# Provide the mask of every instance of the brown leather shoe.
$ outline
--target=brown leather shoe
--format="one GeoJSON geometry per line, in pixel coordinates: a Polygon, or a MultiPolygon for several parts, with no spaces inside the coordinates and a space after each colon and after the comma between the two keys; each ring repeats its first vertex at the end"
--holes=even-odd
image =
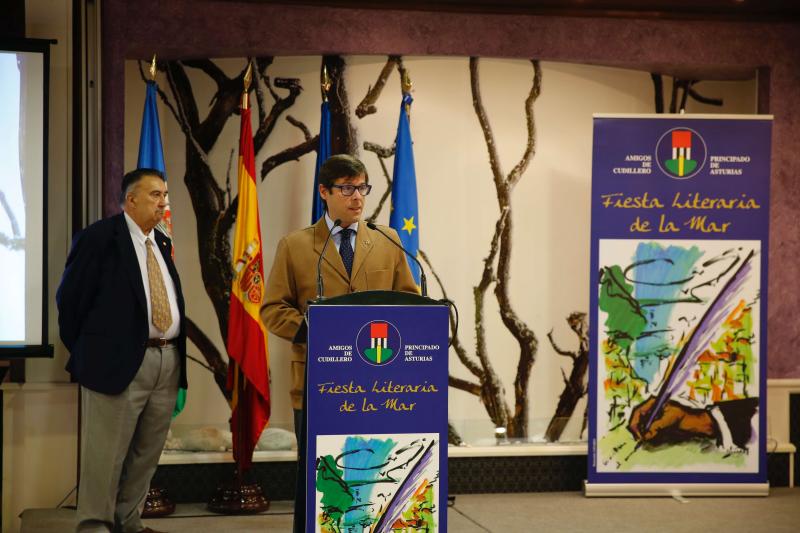
{"type": "Polygon", "coordinates": [[[152,529],[148,527],[145,527],[145,528],[139,531],[138,533],[168,533],[166,532],[160,531],[152,529]]]}

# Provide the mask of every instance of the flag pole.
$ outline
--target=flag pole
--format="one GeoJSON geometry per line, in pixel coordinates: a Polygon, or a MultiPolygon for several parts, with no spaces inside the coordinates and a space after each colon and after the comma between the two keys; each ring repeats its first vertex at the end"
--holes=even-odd
{"type": "MultiPolygon", "coordinates": [[[[413,87],[413,84],[411,80],[407,70],[404,70],[402,76],[401,85],[402,91],[404,95],[409,95],[413,87]]],[[[406,103],[405,108],[406,115],[408,116],[410,122],[410,103],[406,103]]]]}
{"type": "MultiPolygon", "coordinates": [[[[244,410],[249,408],[249,402],[243,400],[245,392],[245,382],[246,380],[240,365],[236,363],[236,378],[238,403],[237,402],[238,438],[236,443],[237,449],[237,461],[236,465],[237,481],[239,486],[243,486],[243,477],[242,458],[244,451],[243,443],[245,440],[246,432],[244,431],[245,423],[249,418],[244,416],[244,410]]],[[[243,80],[243,90],[241,104],[243,110],[249,109],[249,91],[252,79],[252,61],[248,60],[248,65],[243,80]]]]}
{"type": "Polygon", "coordinates": [[[328,93],[331,87],[331,81],[327,70],[327,66],[323,64],[323,69],[321,75],[321,94],[323,103],[328,101],[328,93]]]}
{"type": "Polygon", "coordinates": [[[152,58],[151,63],[149,70],[151,81],[155,81],[156,77],[156,54],[154,53],[152,58]]]}
{"type": "MultiPolygon", "coordinates": [[[[151,484],[148,490],[141,516],[143,518],[155,518],[167,516],[175,512],[175,504],[170,498],[166,489],[151,481],[151,484]]],[[[156,67],[156,55],[154,52],[149,69],[150,80],[147,84],[155,84],[157,68],[156,67]]],[[[142,147],[140,138],[139,157],[141,158],[142,147]]],[[[147,113],[147,103],[145,103],[145,116],[147,113]]],[[[155,169],[157,165],[147,165],[155,169]]],[[[165,168],[157,168],[157,170],[165,171],[165,168]]],[[[145,128],[143,119],[142,130],[146,129],[145,128]]],[[[159,142],[158,151],[162,149],[159,142]]],[[[174,255],[174,246],[172,252],[174,255]]]]}
{"type": "MultiPolygon", "coordinates": [[[[234,365],[234,382],[233,386],[235,401],[232,408],[236,410],[236,422],[231,416],[231,423],[235,460],[235,475],[232,481],[220,484],[206,506],[210,511],[223,514],[248,514],[264,512],[268,509],[269,503],[258,483],[246,484],[244,480],[243,457],[246,449],[245,440],[249,443],[252,437],[251,433],[250,416],[251,402],[246,398],[247,388],[247,377],[242,366],[229,352],[229,365],[234,365]],[[237,426],[237,431],[233,433],[234,425],[237,426]]],[[[252,62],[248,60],[247,69],[243,78],[243,90],[241,102],[242,111],[249,110],[249,94],[252,78],[252,62]]],[[[244,222],[238,219],[236,224],[244,222]]],[[[242,113],[244,121],[246,114],[242,113]]]]}
{"type": "Polygon", "coordinates": [[[243,83],[242,106],[243,109],[249,109],[249,100],[248,96],[251,83],[252,79],[252,62],[248,61],[247,69],[244,76],[243,83]]]}

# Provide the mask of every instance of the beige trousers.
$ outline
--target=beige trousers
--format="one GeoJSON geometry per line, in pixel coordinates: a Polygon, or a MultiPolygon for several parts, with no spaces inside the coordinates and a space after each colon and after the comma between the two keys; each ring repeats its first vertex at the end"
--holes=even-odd
{"type": "Polygon", "coordinates": [[[168,432],[177,394],[180,364],[177,350],[173,345],[162,348],[147,348],[140,369],[125,391],[118,395],[106,395],[81,387],[81,461],[76,531],[80,533],[93,532],[115,532],[130,533],[142,530],[141,514],[151,479],[155,471],[168,432]]]}

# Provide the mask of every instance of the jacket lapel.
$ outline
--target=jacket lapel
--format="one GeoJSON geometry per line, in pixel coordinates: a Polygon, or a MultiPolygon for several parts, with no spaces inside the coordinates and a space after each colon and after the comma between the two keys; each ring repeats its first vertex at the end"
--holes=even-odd
{"type": "Polygon", "coordinates": [[[119,214],[117,219],[115,240],[123,263],[125,265],[128,276],[138,302],[145,311],[147,308],[142,274],[140,271],[138,260],[133,245],[132,238],[123,214],[119,214]]]}
{"type": "MultiPolygon", "coordinates": [[[[329,264],[345,281],[349,283],[349,277],[339,254],[333,242],[329,242],[323,257],[323,261],[329,264]]],[[[318,257],[322,252],[322,249],[329,232],[324,216],[314,225],[314,249],[318,257]]]]}
{"type": "Polygon", "coordinates": [[[360,221],[358,231],[356,237],[356,243],[351,279],[356,279],[356,277],[366,260],[374,245],[372,235],[373,232],[367,228],[365,221],[360,221]]]}

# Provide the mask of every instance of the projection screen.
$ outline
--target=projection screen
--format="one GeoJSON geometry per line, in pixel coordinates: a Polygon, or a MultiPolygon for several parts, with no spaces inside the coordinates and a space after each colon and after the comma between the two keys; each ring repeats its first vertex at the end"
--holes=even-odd
{"type": "Polygon", "coordinates": [[[22,39],[0,42],[0,358],[53,356],[47,333],[47,214],[46,210],[47,178],[49,40],[22,39]]]}

